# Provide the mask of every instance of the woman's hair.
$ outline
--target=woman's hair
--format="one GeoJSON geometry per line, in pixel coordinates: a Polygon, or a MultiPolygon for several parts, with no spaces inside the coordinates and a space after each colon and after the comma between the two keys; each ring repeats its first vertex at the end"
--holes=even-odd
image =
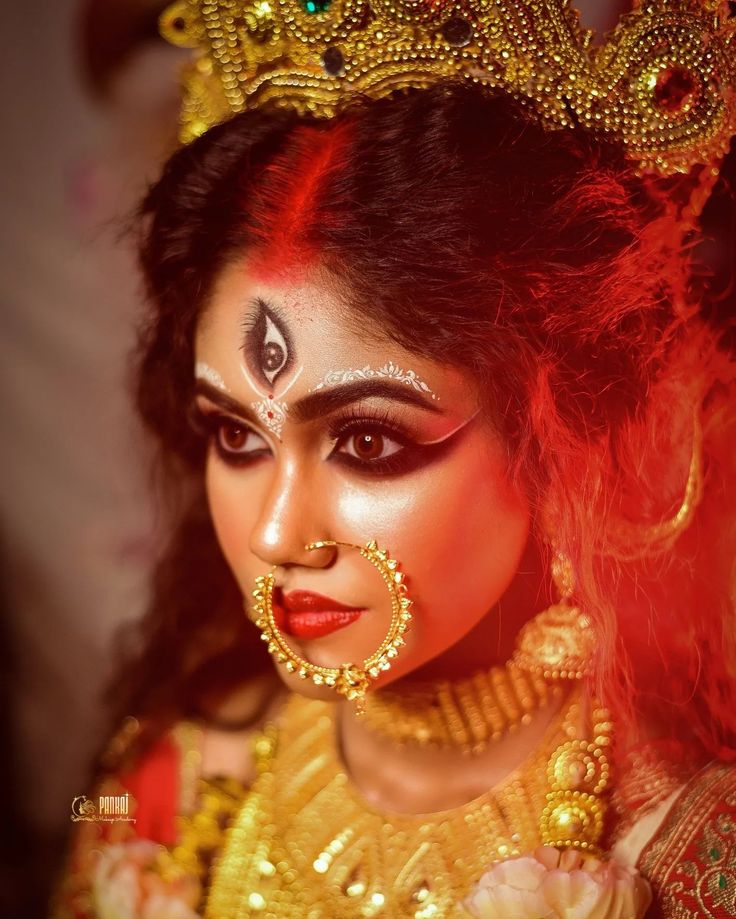
{"type": "Polygon", "coordinates": [[[728,755],[736,749],[732,611],[728,593],[736,539],[725,488],[734,481],[733,422],[726,399],[734,368],[693,305],[682,229],[668,211],[666,197],[653,197],[615,149],[580,130],[548,131],[529,119],[520,105],[471,86],[442,85],[352,107],[328,122],[272,110],[241,114],[174,154],[145,202],[141,261],[153,311],[142,336],[138,405],[185,497],[176,532],[157,575],[151,612],[142,625],[143,649],[118,690],[122,710],[162,724],[190,712],[264,666],[263,648],[243,615],[238,591],[220,553],[206,510],[203,488],[205,445],[187,421],[193,393],[193,343],[197,322],[222,268],[246,253],[271,270],[317,266],[340,278],[352,322],[369,333],[376,328],[407,348],[469,373],[508,449],[509,474],[530,496],[539,546],[553,544],[573,560],[577,599],[597,628],[596,688],[624,729],[645,719],[653,732],[680,739],[695,756],[728,755]],[[706,488],[694,520],[674,544],[634,553],[623,519],[645,534],[647,526],[674,515],[681,503],[700,424],[704,431],[706,488]]]}

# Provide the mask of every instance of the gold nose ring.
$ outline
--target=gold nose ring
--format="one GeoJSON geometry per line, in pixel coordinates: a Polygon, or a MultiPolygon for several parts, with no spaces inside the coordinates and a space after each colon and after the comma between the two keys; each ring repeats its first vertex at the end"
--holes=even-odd
{"type": "Polygon", "coordinates": [[[256,578],[253,594],[253,617],[271,654],[279,665],[303,679],[311,679],[315,685],[329,687],[356,704],[357,711],[362,712],[366,692],[372,682],[389,669],[405,643],[404,637],[412,618],[410,610],[412,605],[398,561],[385,550],[380,549],[375,540],[370,540],[363,546],[331,540],[319,540],[305,545],[306,552],[331,547],[354,549],[377,569],[387,588],[391,599],[391,621],[385,638],[376,651],[359,664],[350,662],[337,667],[325,667],[308,662],[291,648],[275,622],[273,607],[274,572],[277,566],[267,573],[256,578]]]}

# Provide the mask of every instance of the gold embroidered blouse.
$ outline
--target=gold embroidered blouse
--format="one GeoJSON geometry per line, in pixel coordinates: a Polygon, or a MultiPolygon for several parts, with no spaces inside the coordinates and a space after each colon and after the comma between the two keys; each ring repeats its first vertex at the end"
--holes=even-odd
{"type": "MultiPolygon", "coordinates": [[[[514,773],[502,786],[463,807],[428,816],[379,814],[366,803],[343,770],[336,743],[332,709],[329,704],[293,697],[284,710],[279,729],[269,728],[256,740],[257,778],[250,790],[231,778],[203,779],[197,775],[196,732],[187,724],[176,731],[179,751],[179,800],[175,843],[166,847],[165,870],[197,876],[204,891],[195,915],[224,919],[261,916],[277,919],[339,919],[373,915],[393,919],[460,917],[460,902],[494,860],[533,849],[538,841],[538,816],[544,801],[544,787],[526,787],[514,773]]],[[[656,901],[649,916],[677,919],[736,916],[736,768],[716,763],[692,779],[678,797],[662,827],[643,852],[638,864],[654,888],[656,901]]],[[[96,917],[89,859],[75,858],[82,871],[69,871],[57,901],[55,917],[96,917]]],[[[550,748],[564,735],[564,719],[554,724],[536,756],[541,770],[550,748]]],[[[75,856],[103,847],[105,840],[88,832],[77,837],[75,856]]],[[[108,841],[114,844],[135,837],[131,827],[108,841]]],[[[116,780],[108,778],[104,787],[111,794],[116,780]]]]}

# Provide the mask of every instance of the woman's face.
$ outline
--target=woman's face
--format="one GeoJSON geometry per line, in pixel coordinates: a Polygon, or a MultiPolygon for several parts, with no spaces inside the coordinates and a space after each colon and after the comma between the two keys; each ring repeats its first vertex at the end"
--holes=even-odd
{"type": "MultiPolygon", "coordinates": [[[[255,578],[276,566],[276,613],[290,645],[309,662],[328,667],[361,662],[380,646],[390,623],[390,596],[376,569],[355,551],[341,548],[305,549],[310,542],[329,540],[363,545],[372,538],[400,562],[413,603],[414,618],[401,653],[375,685],[388,683],[442,654],[488,614],[512,580],[528,537],[529,515],[525,499],[507,483],[503,445],[480,412],[472,376],[403,348],[376,329],[360,332],[329,276],[317,273],[294,280],[265,278],[241,263],[223,271],[196,334],[197,414],[211,437],[205,477],[211,512],[220,545],[245,597],[250,597],[255,578]]],[[[277,668],[291,687],[316,695],[330,693],[277,668]]]]}

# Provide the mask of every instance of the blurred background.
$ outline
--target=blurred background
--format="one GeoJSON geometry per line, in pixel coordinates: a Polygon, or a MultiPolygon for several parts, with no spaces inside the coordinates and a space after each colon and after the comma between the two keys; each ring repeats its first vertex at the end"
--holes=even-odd
{"type": "MultiPolygon", "coordinates": [[[[136,203],[175,143],[178,95],[177,74],[184,55],[157,37],[156,18],[166,4],[160,0],[26,0],[3,4],[0,29],[3,126],[0,148],[0,373],[2,424],[0,442],[0,570],[3,574],[0,631],[0,759],[3,831],[0,835],[0,916],[45,917],[47,892],[63,855],[72,798],[89,790],[89,762],[109,728],[101,693],[114,667],[121,629],[141,615],[147,600],[147,581],[159,539],[149,478],[150,455],[136,423],[130,400],[130,356],[142,307],[131,228],[136,203]]],[[[733,154],[704,217],[707,239],[700,248],[711,279],[703,310],[735,345],[733,285],[736,221],[732,191],[736,161],[733,154]]]]}
{"type": "Polygon", "coordinates": [[[2,572],[0,774],[3,826],[0,845],[0,915],[14,917],[44,916],[47,888],[69,832],[71,798],[89,790],[88,763],[109,728],[100,695],[114,664],[118,630],[141,615],[158,534],[148,487],[148,455],[130,404],[129,366],[141,304],[130,227],[137,201],[175,143],[181,54],[158,38],[156,24],[163,0],[28,0],[2,4],[0,67],[4,121],[0,146],[0,374],[2,425],[0,444],[0,568],[2,572]]]}

